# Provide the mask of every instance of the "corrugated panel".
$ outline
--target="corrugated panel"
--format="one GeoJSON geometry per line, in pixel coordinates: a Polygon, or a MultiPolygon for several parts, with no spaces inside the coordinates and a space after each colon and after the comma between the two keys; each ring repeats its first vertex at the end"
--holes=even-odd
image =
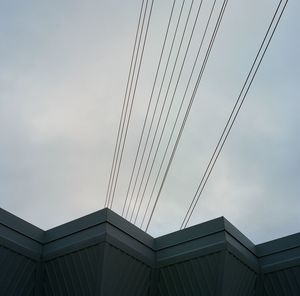
{"type": "Polygon", "coordinates": [[[223,284],[223,295],[230,296],[251,296],[255,295],[255,291],[257,276],[255,272],[233,255],[231,253],[227,252],[226,256],[224,273],[223,284]]]}
{"type": "Polygon", "coordinates": [[[95,295],[97,283],[97,279],[100,275],[98,272],[100,261],[101,259],[102,261],[104,244],[95,245],[67,255],[59,257],[45,263],[44,268],[44,287],[45,295],[67,296],[68,295],[72,296],[77,295],[95,295]]]}
{"type": "Polygon", "coordinates": [[[270,273],[264,275],[264,296],[300,296],[300,266],[294,267],[270,273]]]}
{"type": "Polygon", "coordinates": [[[218,252],[213,254],[182,262],[161,269],[160,272],[158,287],[158,294],[161,296],[181,296],[185,295],[192,296],[206,295],[205,296],[215,295],[220,268],[222,268],[222,261],[221,257],[224,256],[222,252],[218,252]]]}
{"type": "Polygon", "coordinates": [[[117,296],[134,296],[134,295],[138,296],[149,295],[150,284],[151,268],[145,264],[117,248],[109,244],[106,244],[104,267],[104,271],[102,285],[102,295],[108,296],[112,295],[117,296]]]}
{"type": "Polygon", "coordinates": [[[0,279],[0,295],[11,296],[13,295],[24,296],[34,295],[36,273],[37,269],[37,265],[36,262],[28,258],[10,250],[4,247],[0,246],[0,264],[1,268],[0,279]]]}
{"type": "Polygon", "coordinates": [[[177,296],[209,295],[244,296],[296,296],[300,295],[300,268],[299,263],[300,233],[255,247],[232,226],[226,224],[222,218],[156,239],[152,239],[121,218],[111,213],[108,220],[109,210],[82,218],[45,233],[20,219],[0,210],[0,296],[38,296],[51,295],[66,296],[87,295],[116,296],[177,296]]]}

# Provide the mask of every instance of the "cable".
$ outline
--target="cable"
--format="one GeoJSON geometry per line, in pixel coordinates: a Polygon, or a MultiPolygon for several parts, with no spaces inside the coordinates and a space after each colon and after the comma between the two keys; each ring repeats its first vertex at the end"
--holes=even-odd
{"type": "Polygon", "coordinates": [[[162,80],[161,84],[155,107],[153,112],[151,121],[148,133],[146,138],[146,142],[145,142],[143,151],[135,181],[129,204],[126,213],[125,218],[127,218],[130,207],[132,202],[133,196],[137,182],[139,173],[142,165],[143,160],[147,146],[150,134],[154,120],[159,101],[162,88],[167,71],[174,43],[177,33],[178,26],[181,18],[182,9],[185,2],[184,0],[183,3],[181,7],[180,14],[177,23],[175,31],[169,53],[167,61],[162,80]]]}
{"type": "Polygon", "coordinates": [[[140,70],[142,62],[143,55],[147,38],[151,17],[154,1],[155,0],[152,0],[147,25],[144,39],[143,44],[141,55],[139,63],[137,75],[134,90],[132,100],[131,102],[129,114],[126,126],[125,134],[122,146],[120,158],[117,170],[117,173],[113,191],[110,208],[112,208],[113,204],[113,200],[115,195],[115,192],[117,184],[120,168],[121,163],[125,145],[128,129],[129,124],[132,111],[133,103],[134,103],[135,95],[139,77],[140,70]]]}
{"type": "Polygon", "coordinates": [[[138,43],[137,50],[134,62],[133,71],[133,73],[130,79],[129,88],[128,90],[126,87],[126,91],[129,90],[129,96],[127,91],[125,96],[128,96],[126,103],[125,109],[125,113],[121,128],[120,138],[117,147],[116,159],[113,167],[112,176],[112,180],[110,185],[108,199],[107,206],[109,207],[112,191],[115,175],[117,165],[119,156],[120,148],[121,143],[123,135],[125,121],[127,116],[128,106],[130,100],[130,96],[132,85],[132,81],[133,83],[135,73],[136,65],[138,58],[140,48],[140,44],[143,32],[144,25],[146,13],[147,12],[148,0],[147,0],[143,15],[142,23],[140,33],[138,39],[138,43]]]}
{"type": "MultiPolygon", "coordinates": [[[[190,15],[194,2],[195,1],[192,1],[187,18],[183,32],[179,46],[175,60],[172,71],[167,89],[163,103],[163,104],[159,117],[156,127],[154,135],[152,141],[148,156],[143,173],[141,181],[135,201],[133,210],[131,214],[130,221],[132,221],[133,215],[137,204],[138,198],[145,175],[150,158],[155,141],[155,140],[159,127],[162,117],[165,106],[170,88],[175,71],[178,59],[180,53],[184,38],[190,15]]],[[[172,106],[170,105],[169,109],[172,106]]]]}
{"type": "MultiPolygon", "coordinates": [[[[206,26],[201,40],[195,60],[192,69],[191,73],[189,77],[187,85],[179,108],[176,117],[167,145],[159,168],[158,173],[155,180],[154,185],[151,192],[150,197],[148,201],[146,209],[143,216],[142,221],[140,225],[140,228],[142,228],[153,196],[160,173],[170,145],[179,117],[180,114],[182,109],[191,80],[199,57],[203,44],[212,15],[215,7],[216,1],[217,0],[214,0],[213,6],[212,6],[206,26]]],[[[143,194],[143,196],[145,192],[144,190],[143,194]]]]}
{"type": "MultiPolygon", "coordinates": [[[[283,0],[281,0],[278,5],[276,11],[274,15],[257,54],[244,84],[228,120],[217,145],[209,164],[212,162],[212,164],[209,171],[207,176],[203,184],[204,176],[202,178],[192,202],[194,201],[195,200],[194,204],[191,208],[192,203],[191,204],[188,211],[190,210],[190,213],[186,215],[181,226],[181,229],[186,227],[189,221],[197,203],[209,178],[210,175],[218,158],[226,141],[235,121],[240,110],[244,102],[250,88],[259,68],[267,50],[275,32],[283,13],[288,2],[288,0],[285,3],[282,9],[278,19],[267,42],[266,46],[258,62],[248,86],[246,87],[247,83],[249,79],[264,45],[269,34],[271,28],[277,15],[283,0]],[[222,141],[222,143],[217,153],[215,159],[214,156],[219,146],[222,141]],[[239,102],[241,97],[243,97],[238,107],[237,106],[239,102]],[[233,115],[236,107],[238,108],[234,116],[233,115]],[[245,88],[246,90],[243,96],[242,95],[245,88]],[[232,117],[233,116],[230,126],[229,123],[232,117]],[[214,157],[214,162],[211,161],[214,157]],[[225,134],[223,141],[222,138],[225,134]],[[228,125],[230,127],[227,129],[228,125]],[[195,198],[197,195],[197,199],[195,198]]],[[[207,168],[205,172],[208,172],[208,166],[207,168]]]]}
{"type": "Polygon", "coordinates": [[[116,152],[119,140],[119,136],[122,122],[123,119],[124,109],[126,102],[127,94],[132,67],[135,54],[136,46],[140,25],[141,18],[144,4],[145,0],[143,0],[142,3],[140,10],[138,24],[135,37],[133,50],[130,65],[127,81],[126,86],[125,94],[124,96],[122,108],[120,120],[118,128],[116,143],[115,145],[113,157],[112,166],[110,171],[108,188],[107,189],[105,202],[104,207],[108,206],[108,201],[109,191],[111,184],[112,173],[115,161],[116,152]]]}
{"type": "Polygon", "coordinates": [[[127,191],[126,196],[121,215],[123,216],[124,212],[127,202],[130,189],[132,180],[134,173],[138,157],[145,128],[148,117],[149,112],[155,87],[158,75],[165,46],[168,34],[171,21],[173,14],[174,8],[176,1],[176,0],[173,3],[170,16],[169,19],[166,32],[164,39],[162,48],[156,73],[149,101],[145,117],[143,124],[142,130],[138,146],[131,175],[128,188],[127,191]]]}
{"type": "MultiPolygon", "coordinates": [[[[165,130],[166,125],[168,120],[171,109],[177,89],[185,63],[186,59],[190,46],[190,45],[194,32],[198,19],[200,11],[202,6],[203,0],[201,0],[197,12],[189,39],[187,46],[182,63],[178,76],[171,100],[163,126],[158,143],[156,149],[152,162],[145,185],[139,204],[135,219],[134,220],[134,224],[135,224],[142,204],[145,194],[151,175],[159,149],[161,141],[163,137],[165,130]]],[[[140,192],[141,186],[140,187],[137,196],[138,196],[140,192]]]]}
{"type": "MultiPolygon", "coordinates": [[[[251,80],[242,100],[232,121],[226,134],[224,139],[211,168],[202,188],[197,199],[196,203],[197,203],[203,190],[212,170],[217,159],[224,145],[230,131],[234,123],[239,111],[241,108],[247,94],[256,74],[264,56],[267,49],[275,31],[280,19],[283,12],[288,1],[287,0],[278,20],[275,26],[270,38],[264,51],[251,80]]],[[[221,142],[222,138],[223,137],[236,108],[241,97],[242,93],[245,88],[259,55],[267,37],[267,36],[276,16],[282,0],[281,0],[277,8],[267,32],[255,59],[253,63],[250,71],[245,82],[234,107],[229,118],[220,138],[216,148],[210,161],[209,166],[221,142]]],[[[196,193],[199,191],[200,187],[203,182],[204,178],[205,175],[204,175],[196,192],[196,193]]],[[[185,228],[187,224],[189,220],[189,219],[188,219],[185,224],[185,228]]],[[[205,172],[209,171],[208,170],[208,166],[206,170],[205,172]]],[[[192,211],[194,210],[196,204],[195,204],[192,211]]],[[[182,225],[181,229],[183,227],[183,223],[182,225]]],[[[193,202],[195,198],[196,197],[194,197],[193,202]]],[[[190,206],[189,211],[191,207],[192,206],[190,206]]],[[[190,217],[192,213],[193,212],[191,212],[190,217]]],[[[187,216],[188,215],[186,215],[185,220],[187,216]]]]}
{"type": "Polygon", "coordinates": [[[165,181],[178,146],[179,141],[180,139],[191,108],[201,79],[208,60],[209,56],[217,34],[222,19],[228,2],[228,0],[224,0],[223,3],[222,7],[220,12],[209,44],[203,63],[199,74],[197,80],[194,90],[191,97],[187,111],[186,111],[184,119],[180,129],[180,131],[177,137],[176,142],[174,147],[165,173],[157,196],[153,207],[146,227],[146,232],[148,229],[151,221],[159,198],[165,181]]]}

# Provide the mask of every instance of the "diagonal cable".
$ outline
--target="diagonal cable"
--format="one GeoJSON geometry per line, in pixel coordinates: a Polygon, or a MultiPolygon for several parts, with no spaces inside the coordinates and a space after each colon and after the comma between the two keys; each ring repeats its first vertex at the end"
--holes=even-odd
{"type": "Polygon", "coordinates": [[[279,12],[279,9],[281,5],[283,0],[281,0],[278,5],[271,22],[265,35],[254,61],[248,74],[244,84],[228,120],[216,147],[203,176],[195,194],[191,204],[181,226],[181,229],[186,227],[190,219],[202,193],[209,178],[217,160],[221,152],[231,130],[234,124],[240,110],[244,102],[250,88],[256,75],[267,50],[275,32],[283,13],[288,2],[288,0],[286,0],[281,11],[273,29],[271,33],[271,29],[279,12]],[[269,34],[270,34],[268,41],[267,39],[269,34]],[[266,43],[265,49],[263,48],[266,43]],[[246,92],[243,94],[244,90],[246,92]],[[259,57],[261,53],[261,57],[259,57]],[[247,87],[248,81],[249,83],[247,87]]]}
{"type": "Polygon", "coordinates": [[[138,179],[139,174],[143,161],[148,142],[150,135],[155,116],[159,101],[166,74],[168,69],[170,59],[177,33],[178,27],[181,17],[183,6],[185,2],[185,0],[184,0],[182,4],[179,16],[176,27],[171,46],[169,52],[168,57],[165,68],[160,87],[155,107],[153,112],[149,129],[147,135],[139,165],[133,188],[130,200],[126,213],[125,218],[127,218],[131,204],[133,199],[133,195],[138,179]]]}
{"type": "MultiPolygon", "coordinates": [[[[159,139],[151,165],[142,194],[141,199],[140,198],[138,209],[134,220],[134,224],[135,224],[144,198],[145,194],[151,175],[155,162],[160,146],[165,130],[169,117],[172,106],[175,96],[177,89],[185,63],[189,50],[190,46],[194,33],[195,28],[198,20],[202,5],[203,1],[204,0],[201,0],[197,11],[196,17],[194,21],[191,33],[188,42],[184,56],[180,70],[178,76],[172,96],[170,104],[167,112],[159,139]]],[[[137,196],[139,196],[141,185],[140,187],[137,196]]]]}
{"type": "Polygon", "coordinates": [[[137,51],[135,57],[132,74],[130,80],[129,84],[129,88],[126,88],[127,92],[126,93],[127,98],[125,108],[125,114],[122,123],[121,127],[121,131],[118,144],[116,153],[115,162],[113,166],[112,176],[112,180],[110,184],[109,191],[107,206],[109,207],[109,205],[111,201],[111,197],[114,184],[115,180],[116,169],[118,164],[120,149],[123,136],[124,128],[124,127],[126,120],[128,109],[130,98],[131,91],[137,64],[139,52],[140,50],[140,45],[143,33],[143,31],[145,20],[148,4],[148,0],[147,1],[144,10],[143,15],[141,29],[139,34],[138,41],[137,51]]]}
{"type": "Polygon", "coordinates": [[[173,78],[182,46],[185,35],[186,29],[188,24],[194,1],[192,1],[186,21],[182,36],[180,42],[171,74],[164,99],[162,108],[160,112],[160,113],[154,134],[151,145],[146,162],[142,176],[139,188],[136,197],[133,210],[131,214],[130,221],[132,221],[133,215],[136,208],[139,193],[140,193],[141,188],[146,172],[151,155],[154,145],[156,137],[160,124],[164,110],[167,100],[170,88],[173,78]]]}
{"type": "Polygon", "coordinates": [[[125,93],[123,101],[121,115],[118,128],[117,137],[115,146],[114,151],[112,164],[109,177],[109,183],[107,189],[105,202],[104,206],[106,207],[108,204],[108,198],[110,194],[110,191],[112,179],[112,175],[113,169],[115,162],[117,148],[119,141],[121,126],[123,119],[124,112],[127,96],[128,89],[133,63],[134,57],[135,55],[137,42],[140,28],[140,24],[144,5],[145,0],[143,0],[142,3],[140,10],[138,24],[135,37],[133,50],[130,64],[128,76],[127,80],[125,93]]]}
{"type": "Polygon", "coordinates": [[[178,135],[176,141],[174,148],[173,148],[171,156],[169,160],[168,165],[166,170],[160,187],[156,198],[153,206],[146,228],[146,232],[148,229],[150,224],[160,196],[163,187],[170,168],[172,162],[180,140],[182,134],[191,108],[197,91],[199,85],[202,77],[212,48],[221,22],[228,2],[228,0],[224,0],[212,35],[206,54],[200,71],[198,76],[197,81],[192,94],[188,107],[185,114],[184,119],[182,124],[178,135]]]}
{"type": "Polygon", "coordinates": [[[136,154],[132,171],[127,191],[126,196],[121,215],[123,216],[125,208],[126,207],[130,189],[137,161],[142,141],[149,113],[150,108],[152,101],[154,91],[161,63],[164,51],[166,42],[168,36],[170,25],[172,18],[176,1],[176,0],[173,3],[168,23],[167,28],[165,35],[161,52],[157,69],[150,97],[145,117],[143,124],[142,130],[136,154]]]}
{"type": "MultiPolygon", "coordinates": [[[[154,185],[151,192],[150,197],[147,204],[146,209],[143,215],[142,221],[140,225],[140,228],[142,228],[152,199],[159,177],[161,171],[168,151],[174,132],[181,112],[186,96],[196,65],[199,57],[208,28],[215,8],[216,0],[214,0],[213,6],[212,6],[206,26],[201,40],[195,60],[190,74],[180,106],[178,110],[174,124],[170,135],[168,141],[162,160],[155,180],[154,185]]],[[[145,192],[144,190],[143,194],[144,196],[145,192]]]]}
{"type": "Polygon", "coordinates": [[[146,43],[149,28],[152,12],[154,1],[155,0],[152,0],[149,14],[147,24],[146,30],[143,42],[142,50],[137,73],[134,89],[131,103],[127,122],[125,132],[125,134],[121,150],[119,162],[117,169],[116,177],[111,200],[110,208],[112,208],[118,179],[119,174],[120,170],[120,166],[122,161],[122,158],[126,141],[130,119],[132,111],[133,103],[134,103],[135,95],[139,77],[139,75],[142,63],[144,51],[146,43]]]}

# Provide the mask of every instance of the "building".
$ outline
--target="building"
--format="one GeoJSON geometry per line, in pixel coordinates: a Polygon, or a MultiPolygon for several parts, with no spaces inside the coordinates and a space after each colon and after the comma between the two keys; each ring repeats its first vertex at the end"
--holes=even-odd
{"type": "Polygon", "coordinates": [[[152,237],[110,210],[104,209],[47,231],[42,230],[0,208],[0,295],[6,296],[15,295],[96,295],[110,296],[119,295],[179,296],[186,295],[244,295],[266,295],[270,296],[285,295],[292,296],[300,295],[300,233],[295,234],[256,246],[223,217],[157,238],[152,237]]]}

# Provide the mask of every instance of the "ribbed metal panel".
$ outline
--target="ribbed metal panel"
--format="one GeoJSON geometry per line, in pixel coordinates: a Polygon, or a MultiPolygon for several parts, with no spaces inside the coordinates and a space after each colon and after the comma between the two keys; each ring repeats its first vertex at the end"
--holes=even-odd
{"type": "Polygon", "coordinates": [[[0,296],[34,296],[55,295],[62,296],[69,295],[134,296],[191,296],[196,295],[213,296],[296,296],[300,296],[300,233],[255,246],[225,219],[221,217],[205,223],[155,239],[148,235],[107,209],[100,211],[45,232],[14,216],[0,209],[0,296]]]}
{"type": "Polygon", "coordinates": [[[117,248],[109,244],[106,244],[105,257],[103,266],[105,271],[103,275],[102,287],[102,291],[101,295],[110,296],[110,295],[119,296],[117,295],[124,296],[138,296],[149,295],[150,284],[151,268],[145,264],[117,248]]]}
{"type": "Polygon", "coordinates": [[[264,296],[300,296],[300,266],[290,268],[270,273],[264,275],[264,296]]]}
{"type": "Polygon", "coordinates": [[[256,282],[257,278],[257,274],[246,265],[233,255],[226,251],[226,256],[224,272],[223,283],[223,294],[221,295],[228,296],[254,296],[255,294],[256,282]]]}
{"type": "Polygon", "coordinates": [[[171,265],[167,267],[161,268],[159,277],[158,290],[158,295],[163,296],[173,296],[194,295],[196,296],[203,295],[207,296],[214,295],[216,291],[218,278],[222,262],[221,258],[223,255],[222,251],[213,254],[171,265]]]}
{"type": "Polygon", "coordinates": [[[45,295],[51,295],[64,296],[68,295],[72,296],[77,295],[96,295],[97,280],[97,276],[99,277],[98,269],[103,256],[103,252],[104,244],[100,244],[95,246],[89,247],[73,253],[53,259],[45,263],[44,268],[44,289],[45,295]]]}
{"type": "Polygon", "coordinates": [[[4,247],[0,246],[0,265],[1,269],[0,276],[0,295],[6,296],[19,295],[25,296],[34,295],[35,291],[33,290],[35,289],[37,266],[36,262],[28,258],[10,250],[4,247]]]}

